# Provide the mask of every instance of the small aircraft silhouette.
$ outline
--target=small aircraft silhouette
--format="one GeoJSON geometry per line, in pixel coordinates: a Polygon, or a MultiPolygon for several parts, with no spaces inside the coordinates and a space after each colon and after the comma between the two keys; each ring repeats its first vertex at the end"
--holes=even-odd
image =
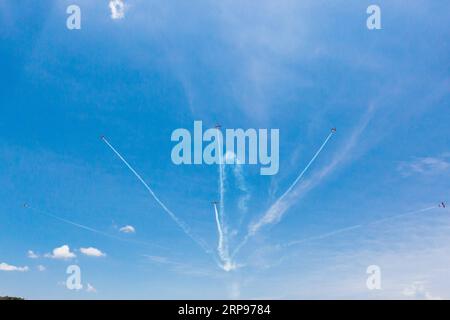
{"type": "Polygon", "coordinates": [[[216,201],[213,201],[211,203],[214,205],[216,205],[220,202],[216,201]]]}
{"type": "Polygon", "coordinates": [[[446,204],[443,202],[442,201],[439,205],[439,207],[444,208],[446,208],[446,204]]]}
{"type": "Polygon", "coordinates": [[[216,129],[220,129],[222,126],[220,124],[216,124],[215,127],[216,129]]]}
{"type": "Polygon", "coordinates": [[[25,208],[29,208],[29,205],[26,203],[24,203],[23,206],[25,208]]]}
{"type": "Polygon", "coordinates": [[[331,132],[336,133],[337,129],[336,128],[332,128],[331,131],[331,132]]]}

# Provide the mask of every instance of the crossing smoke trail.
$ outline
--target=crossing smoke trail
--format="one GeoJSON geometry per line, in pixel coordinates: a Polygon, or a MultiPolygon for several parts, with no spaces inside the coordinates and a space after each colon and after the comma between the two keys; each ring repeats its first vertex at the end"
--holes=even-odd
{"type": "Polygon", "coordinates": [[[429,211],[438,208],[437,206],[433,206],[426,208],[405,213],[396,215],[389,217],[377,220],[364,224],[357,225],[333,231],[320,235],[314,237],[306,238],[307,239],[293,241],[286,244],[282,245],[282,247],[288,247],[322,239],[334,236],[335,235],[355,230],[361,228],[366,227],[399,218],[417,214],[420,213],[429,211]]]}
{"type": "Polygon", "coordinates": [[[149,193],[161,207],[170,217],[183,231],[187,235],[203,249],[207,254],[212,256],[217,264],[217,262],[213,253],[203,241],[197,237],[191,232],[189,227],[182,221],[169,209],[167,207],[156,195],[153,191],[143,179],[116,149],[110,144],[106,138],[102,136],[101,138],[108,146],[119,158],[137,178],[143,185],[149,193]]]}
{"type": "Polygon", "coordinates": [[[298,183],[311,166],[327,144],[331,138],[334,134],[333,130],[327,137],[306,166],[290,186],[275,202],[266,212],[259,221],[250,225],[249,230],[247,234],[244,238],[242,242],[237,246],[232,255],[233,258],[247,242],[253,236],[259,231],[259,229],[268,224],[276,222],[280,220],[287,207],[283,200],[292,190],[298,183]]]}
{"type": "Polygon", "coordinates": [[[316,159],[331,138],[335,132],[331,132],[320,147],[313,157],[307,165],[296,179],[277,201],[278,202],[283,200],[287,194],[289,194],[291,191],[304,175],[312,164],[316,159]]]}
{"type": "Polygon", "coordinates": [[[329,140],[330,140],[334,133],[332,131],[327,137],[320,147],[306,166],[303,170],[295,180],[290,186],[275,202],[258,222],[251,225],[249,231],[250,235],[254,235],[259,229],[265,225],[275,222],[281,218],[281,216],[284,212],[283,207],[283,200],[292,190],[298,183],[311,166],[327,144],[329,140]]]}
{"type": "Polygon", "coordinates": [[[147,245],[164,249],[168,249],[167,248],[154,244],[142,241],[122,238],[93,228],[82,224],[77,223],[73,221],[66,219],[45,211],[34,208],[27,204],[23,204],[25,208],[37,213],[54,219],[59,221],[76,227],[82,229],[113,239],[118,240],[124,242],[143,245],[147,245]]]}

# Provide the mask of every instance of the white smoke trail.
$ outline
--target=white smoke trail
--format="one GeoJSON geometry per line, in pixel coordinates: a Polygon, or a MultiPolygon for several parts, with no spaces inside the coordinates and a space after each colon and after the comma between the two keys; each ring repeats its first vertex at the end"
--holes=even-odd
{"type": "Polygon", "coordinates": [[[253,236],[265,225],[277,222],[281,219],[282,216],[289,206],[289,204],[283,202],[284,199],[293,189],[298,183],[311,166],[327,144],[335,132],[332,131],[327,137],[319,148],[306,166],[290,186],[275,202],[258,221],[250,225],[248,232],[241,243],[236,247],[231,256],[234,257],[247,242],[253,236]]]}
{"type": "Polygon", "coordinates": [[[122,238],[102,231],[73,221],[66,219],[45,211],[37,209],[32,207],[25,203],[24,207],[45,216],[50,217],[57,220],[62,222],[76,227],[82,229],[107,237],[124,242],[145,245],[167,249],[165,247],[151,243],[143,241],[122,238]]]}
{"type": "Polygon", "coordinates": [[[413,211],[401,214],[396,215],[389,217],[380,219],[366,224],[367,226],[370,225],[381,223],[402,217],[413,215],[424,212],[429,211],[433,209],[438,208],[438,206],[430,206],[430,207],[413,211]]]}
{"type": "Polygon", "coordinates": [[[377,224],[407,216],[414,215],[420,213],[429,211],[438,208],[436,205],[429,207],[401,214],[394,215],[386,218],[384,218],[363,224],[353,226],[336,230],[320,235],[314,237],[306,238],[307,239],[292,241],[282,246],[284,247],[288,247],[322,239],[334,236],[335,235],[361,228],[366,227],[377,224]]]}
{"type": "Polygon", "coordinates": [[[218,135],[217,139],[218,143],[219,155],[219,185],[220,209],[218,213],[216,204],[214,204],[216,215],[216,220],[218,225],[219,233],[219,239],[218,252],[221,259],[223,263],[222,268],[226,271],[234,270],[235,266],[230,259],[229,251],[228,228],[226,224],[225,211],[225,183],[226,177],[225,164],[223,158],[223,153],[221,141],[221,132],[217,126],[218,135]]]}
{"type": "Polygon", "coordinates": [[[320,147],[306,166],[290,186],[275,202],[263,216],[258,222],[252,224],[249,229],[249,234],[252,235],[256,234],[261,227],[268,224],[279,221],[281,217],[284,212],[281,208],[284,206],[283,203],[284,198],[288,195],[301,179],[311,166],[327,144],[329,140],[330,140],[334,133],[332,131],[327,137],[320,147]]]}
{"type": "Polygon", "coordinates": [[[304,239],[290,242],[284,246],[288,247],[291,246],[301,244],[312,241],[319,240],[333,236],[342,233],[354,230],[362,227],[364,225],[356,225],[354,226],[348,227],[329,232],[324,234],[304,239]]]}
{"type": "Polygon", "coordinates": [[[309,168],[313,163],[331,138],[335,132],[331,132],[322,144],[313,157],[307,165],[300,174],[291,185],[283,194],[277,201],[281,201],[295,186],[300,180],[302,178],[309,168]]]}
{"type": "Polygon", "coordinates": [[[100,137],[128,168],[138,179],[140,181],[150,194],[161,207],[170,217],[183,231],[187,235],[203,249],[207,254],[212,255],[213,253],[203,241],[193,234],[188,226],[182,221],[169,209],[167,207],[156,195],[153,191],[143,179],[125,159],[108,141],[105,137],[100,137]]]}
{"type": "MultiPolygon", "coordinates": [[[[219,159],[219,183],[220,209],[219,213],[220,217],[220,222],[223,227],[222,226],[222,231],[224,231],[225,235],[223,244],[224,246],[223,250],[226,250],[227,245],[227,241],[226,237],[227,229],[225,225],[224,226],[225,218],[225,206],[224,202],[225,194],[225,183],[226,175],[224,166],[223,155],[222,147],[221,142],[220,144],[221,139],[218,139],[219,159]]],[[[221,134],[221,130],[217,129],[220,134],[221,134]]]]}

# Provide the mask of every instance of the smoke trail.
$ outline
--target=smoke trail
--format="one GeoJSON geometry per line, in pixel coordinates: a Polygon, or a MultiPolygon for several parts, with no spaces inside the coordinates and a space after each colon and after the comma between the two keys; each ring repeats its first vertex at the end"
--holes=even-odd
{"type": "Polygon", "coordinates": [[[331,132],[317,151],[313,157],[307,165],[300,174],[291,185],[276,202],[281,201],[291,191],[300,180],[307,171],[312,164],[316,159],[328,142],[332,136],[333,136],[334,132],[331,132]]]}
{"type": "Polygon", "coordinates": [[[225,223],[225,184],[226,176],[225,165],[223,159],[223,151],[220,137],[223,135],[217,126],[218,135],[217,139],[219,152],[219,188],[220,206],[220,210],[218,213],[216,204],[214,204],[216,215],[216,221],[218,225],[219,233],[219,239],[218,252],[223,264],[221,267],[226,271],[229,271],[235,268],[229,257],[228,229],[225,223]]]}
{"type": "Polygon", "coordinates": [[[433,206],[425,208],[405,213],[391,216],[391,217],[384,218],[363,224],[353,226],[337,230],[317,236],[295,241],[289,242],[281,247],[288,247],[322,239],[327,238],[339,234],[361,228],[366,227],[377,224],[407,216],[414,215],[420,213],[429,211],[437,208],[437,206],[433,206]]]}
{"type": "Polygon", "coordinates": [[[334,134],[332,131],[327,137],[320,147],[306,166],[290,186],[275,202],[257,223],[252,224],[249,229],[250,235],[254,235],[261,227],[267,224],[275,222],[280,219],[284,211],[282,208],[284,198],[288,195],[301,179],[311,166],[327,144],[330,139],[334,134]]]}
{"type": "Polygon", "coordinates": [[[122,238],[93,228],[64,218],[62,218],[51,213],[41,210],[32,207],[27,204],[24,205],[25,208],[45,216],[50,217],[54,219],[62,222],[76,227],[82,229],[107,237],[124,242],[143,245],[147,245],[164,249],[168,249],[164,247],[159,245],[158,245],[142,241],[122,238]]]}
{"type": "MultiPolygon", "coordinates": [[[[225,188],[225,178],[226,180],[225,171],[223,157],[223,152],[221,143],[221,139],[216,139],[218,140],[219,158],[219,181],[220,209],[219,213],[220,217],[220,222],[222,226],[224,226],[225,216],[225,206],[224,202],[225,188]]],[[[226,236],[227,230],[226,226],[221,229],[223,230],[225,234],[224,241],[223,243],[224,247],[227,247],[227,241],[226,236]]],[[[221,136],[221,131],[217,128],[218,134],[219,132],[221,136]]]]}
{"type": "Polygon", "coordinates": [[[283,214],[287,209],[290,206],[282,200],[288,195],[301,179],[311,166],[327,144],[335,132],[332,131],[327,137],[306,166],[290,186],[275,202],[257,222],[250,225],[248,232],[241,243],[239,244],[233,252],[232,257],[234,257],[247,242],[253,236],[264,226],[268,224],[274,223],[280,220],[283,214]]]}
{"type": "Polygon", "coordinates": [[[366,224],[367,226],[370,225],[381,223],[395,219],[402,217],[408,216],[410,215],[414,215],[418,213],[429,211],[433,209],[438,208],[437,206],[433,206],[426,208],[401,214],[396,215],[389,217],[380,219],[366,224]]]}
{"type": "Polygon", "coordinates": [[[333,236],[342,233],[354,230],[362,227],[364,225],[356,225],[349,227],[340,229],[327,233],[321,235],[308,238],[301,240],[299,240],[293,241],[283,246],[287,247],[304,243],[312,241],[319,240],[333,236]]]}
{"type": "Polygon", "coordinates": [[[182,229],[184,233],[188,236],[195,242],[209,255],[213,255],[213,253],[203,241],[193,234],[188,226],[182,221],[170,210],[166,206],[156,195],[153,191],[142,178],[125,159],[108,141],[105,137],[100,137],[109,147],[138,179],[143,185],[154,199],[178,226],[182,229]]]}

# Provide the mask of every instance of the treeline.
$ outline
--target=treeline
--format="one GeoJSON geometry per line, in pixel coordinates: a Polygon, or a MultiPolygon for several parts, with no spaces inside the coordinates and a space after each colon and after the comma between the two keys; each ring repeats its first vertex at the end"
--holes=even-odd
{"type": "Polygon", "coordinates": [[[3,297],[0,296],[0,300],[24,300],[24,298],[18,297],[11,297],[7,296],[3,297]]]}

